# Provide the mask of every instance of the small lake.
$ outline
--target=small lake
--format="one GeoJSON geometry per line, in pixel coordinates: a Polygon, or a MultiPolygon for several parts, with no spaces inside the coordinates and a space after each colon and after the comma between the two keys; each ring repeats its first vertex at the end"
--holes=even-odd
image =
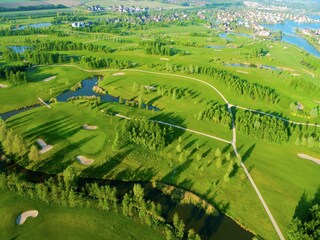
{"type": "Polygon", "coordinates": [[[311,44],[305,39],[296,34],[296,29],[301,29],[305,28],[314,29],[312,30],[320,29],[320,23],[297,23],[293,21],[288,20],[283,23],[275,24],[263,24],[262,26],[269,30],[274,31],[282,31],[284,35],[282,39],[282,41],[296,46],[300,48],[317,57],[320,57],[320,51],[318,50],[311,44]]]}
{"type": "MultiPolygon", "coordinates": [[[[67,102],[69,98],[78,97],[84,97],[95,96],[100,97],[103,102],[112,102],[119,103],[119,98],[117,97],[112,96],[108,94],[100,94],[93,91],[93,87],[98,85],[99,78],[100,77],[96,76],[91,78],[86,79],[81,82],[82,86],[82,87],[74,91],[69,90],[61,94],[56,97],[59,102],[67,102]]],[[[42,106],[41,104],[34,104],[36,105],[24,107],[19,109],[3,113],[0,113],[0,117],[5,121],[11,117],[22,112],[23,112],[42,106]]],[[[148,108],[148,110],[159,111],[161,110],[158,107],[144,104],[142,104],[142,108],[148,108]]],[[[134,105],[134,106],[138,106],[137,102],[130,101],[130,103],[134,105]]],[[[123,99],[123,103],[125,103],[126,99],[123,99]]],[[[49,104],[49,101],[45,103],[49,104]]]]}
{"type": "MultiPolygon", "coordinates": [[[[118,103],[120,98],[112,96],[108,94],[100,94],[93,91],[93,87],[98,85],[98,76],[94,76],[96,77],[89,78],[81,82],[82,85],[83,86],[75,91],[67,91],[58,96],[57,99],[60,102],[64,102],[68,101],[68,99],[73,97],[88,96],[95,96],[100,97],[102,101],[107,102],[114,102],[118,103]]],[[[160,109],[154,106],[150,106],[145,104],[142,104],[142,108],[148,108],[148,110],[150,110],[159,111],[160,109]]],[[[123,102],[127,101],[124,98],[123,102]]],[[[138,105],[138,103],[135,104],[138,105]]]]}
{"type": "Polygon", "coordinates": [[[242,37],[244,37],[253,39],[255,37],[253,36],[248,34],[242,33],[228,32],[226,33],[227,32],[218,34],[219,37],[225,39],[229,41],[234,41],[233,39],[228,36],[230,35],[234,35],[242,37]]]}
{"type": "Polygon", "coordinates": [[[264,65],[254,65],[252,66],[247,64],[237,63],[227,63],[222,65],[225,65],[223,66],[232,67],[236,67],[251,68],[249,67],[254,68],[260,68],[270,70],[278,71],[282,71],[282,69],[280,69],[274,66],[264,65]]]}
{"type": "Polygon", "coordinates": [[[17,28],[15,29],[18,30],[23,30],[27,28],[28,27],[35,28],[50,27],[52,24],[49,22],[45,22],[43,23],[39,23],[24,25],[17,28]]]}
{"type": "Polygon", "coordinates": [[[25,52],[27,50],[31,48],[28,46],[10,46],[9,48],[13,50],[15,52],[20,54],[25,52]]]}

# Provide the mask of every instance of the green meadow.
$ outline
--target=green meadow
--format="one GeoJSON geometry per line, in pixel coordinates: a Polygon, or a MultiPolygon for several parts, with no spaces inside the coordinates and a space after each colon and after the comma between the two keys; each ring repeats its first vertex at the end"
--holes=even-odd
{"type": "MultiPolygon", "coordinates": [[[[78,176],[130,181],[159,181],[189,190],[230,216],[244,227],[265,239],[277,239],[277,235],[265,211],[242,168],[236,167],[227,182],[224,178],[229,164],[225,156],[230,152],[232,161],[236,160],[231,144],[202,135],[204,134],[232,141],[232,129],[210,120],[197,120],[199,113],[214,103],[225,104],[221,96],[206,84],[207,83],[218,89],[231,104],[275,114],[293,121],[319,123],[320,116],[312,119],[291,114],[289,106],[296,101],[302,103],[307,114],[318,105],[315,101],[320,101],[317,95],[309,94],[301,87],[293,88],[291,82],[300,79],[320,89],[320,69],[310,69],[302,64],[302,60],[317,62],[316,58],[291,45],[266,39],[253,39],[230,34],[231,42],[219,37],[220,29],[212,29],[202,23],[196,22],[187,26],[172,24],[165,26],[147,25],[142,29],[130,28],[129,34],[119,35],[112,33],[83,32],[72,29],[69,23],[51,27],[68,35],[63,37],[52,34],[39,34],[1,37],[0,51],[4,52],[8,46],[28,46],[27,40],[84,42],[116,49],[112,53],[84,50],[57,51],[75,57],[87,56],[137,62],[138,66],[132,69],[115,68],[105,69],[85,69],[80,62],[35,66],[26,70],[28,82],[15,87],[1,78],[0,83],[8,85],[8,88],[0,88],[0,113],[39,103],[39,97],[46,101],[55,98],[81,81],[95,75],[104,76],[98,85],[110,95],[123,99],[125,103],[103,102],[93,109],[85,100],[52,103],[50,109],[44,106],[15,115],[6,121],[7,126],[24,138],[28,147],[36,144],[36,139],[42,139],[48,144],[53,145],[53,149],[33,161],[26,158],[17,158],[16,162],[27,169],[60,175],[69,166],[75,169],[78,176]],[[128,143],[115,150],[112,146],[121,127],[127,120],[108,115],[108,111],[132,118],[143,118],[154,121],[161,121],[204,133],[200,134],[175,128],[175,138],[162,149],[152,150],[134,143],[128,143]],[[201,66],[221,69],[249,82],[275,89],[280,99],[276,104],[238,95],[222,81],[203,74],[192,74],[166,69],[169,64],[179,66],[201,66]],[[142,40],[153,40],[158,37],[169,37],[175,44],[171,46],[188,54],[176,54],[172,56],[148,55],[141,44],[142,40]],[[138,102],[159,108],[159,112],[126,105],[125,100],[138,102]],[[79,154],[95,160],[91,166],[83,166],[75,160],[79,154]],[[183,93],[180,97],[158,93],[160,87],[170,91],[174,89],[183,93]],[[217,167],[216,148],[222,151],[222,167],[217,167]],[[267,53],[261,56],[253,55],[257,48],[267,49],[267,53]],[[83,124],[98,126],[96,131],[84,130],[83,124]],[[276,67],[276,70],[259,68],[263,65],[276,67]],[[243,63],[251,67],[227,65],[243,63]],[[181,153],[177,150],[178,144],[182,148],[181,153]],[[124,41],[114,41],[115,37],[124,41]],[[156,89],[145,90],[151,86],[156,89]],[[50,81],[43,81],[54,76],[50,81]],[[223,48],[207,48],[213,46],[223,48]]],[[[237,147],[246,166],[285,236],[299,201],[305,192],[311,199],[319,186],[320,167],[316,164],[298,157],[297,153],[304,153],[320,159],[320,148],[297,145],[293,140],[281,144],[268,142],[237,133],[237,147]]],[[[27,239],[40,236],[49,228],[49,238],[59,237],[65,232],[64,239],[79,238],[88,239],[98,232],[97,238],[117,239],[129,237],[124,233],[130,232],[132,240],[148,235],[150,239],[162,238],[160,233],[116,214],[102,213],[87,209],[71,209],[34,202],[11,193],[2,192],[0,202],[0,238],[23,237],[27,239]],[[20,228],[14,225],[14,219],[18,212],[30,207],[37,208],[41,214],[20,228]],[[122,231],[124,225],[127,229],[122,231]]],[[[20,25],[38,22],[50,22],[54,17],[47,17],[39,19],[21,19],[13,24],[20,25]]],[[[0,58],[0,67],[17,64],[0,58]]],[[[98,4],[102,1],[85,1],[86,5],[98,4]]],[[[90,15],[89,19],[94,20],[101,16],[90,15]]],[[[103,3],[107,6],[115,2],[109,0],[103,3]]],[[[140,6],[148,5],[150,1],[143,1],[140,6]]],[[[12,24],[1,22],[0,27],[12,24]]],[[[165,5],[169,9],[177,6],[165,5]]],[[[154,6],[163,6],[161,2],[154,6]]],[[[110,16],[119,16],[114,12],[110,16]]]]}
{"type": "Polygon", "coordinates": [[[24,197],[16,193],[0,190],[1,197],[0,202],[0,239],[43,239],[45,235],[45,239],[98,239],[146,239],[164,239],[163,233],[159,230],[148,227],[133,219],[113,212],[102,212],[98,210],[77,207],[73,208],[64,207],[57,205],[48,204],[24,197]],[[15,223],[17,216],[23,212],[34,209],[38,209],[39,215],[35,218],[28,218],[24,224],[19,226],[15,223]]]}

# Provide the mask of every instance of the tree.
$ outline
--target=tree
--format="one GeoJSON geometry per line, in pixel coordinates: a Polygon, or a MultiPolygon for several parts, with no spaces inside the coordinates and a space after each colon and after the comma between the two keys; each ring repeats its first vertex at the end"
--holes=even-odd
{"type": "Polygon", "coordinates": [[[112,151],[116,151],[118,149],[119,145],[119,134],[117,131],[115,138],[113,142],[112,149],[112,151]]]}
{"type": "Polygon", "coordinates": [[[64,178],[66,185],[68,185],[72,187],[73,186],[76,184],[77,178],[76,170],[71,166],[68,166],[63,172],[62,174],[64,178]]]}
{"type": "Polygon", "coordinates": [[[316,204],[315,203],[308,211],[308,215],[305,220],[302,220],[298,218],[294,218],[291,222],[289,226],[288,237],[289,240],[313,240],[320,239],[320,205],[316,204]]]}
{"type": "Polygon", "coordinates": [[[221,158],[219,156],[216,160],[216,166],[219,170],[221,168],[222,162],[221,158]]]}
{"type": "Polygon", "coordinates": [[[23,140],[20,136],[16,134],[14,137],[12,145],[12,152],[17,156],[22,157],[26,152],[27,151],[26,148],[25,144],[23,140]]]}
{"type": "Polygon", "coordinates": [[[182,149],[181,144],[178,144],[176,148],[177,152],[180,153],[181,153],[182,149]]]}
{"type": "Polygon", "coordinates": [[[218,158],[222,157],[221,156],[221,152],[219,148],[217,148],[215,152],[215,156],[218,158]]]}
{"type": "Polygon", "coordinates": [[[39,152],[36,146],[32,145],[30,149],[30,151],[28,155],[28,157],[30,160],[37,161],[39,158],[39,152]]]}

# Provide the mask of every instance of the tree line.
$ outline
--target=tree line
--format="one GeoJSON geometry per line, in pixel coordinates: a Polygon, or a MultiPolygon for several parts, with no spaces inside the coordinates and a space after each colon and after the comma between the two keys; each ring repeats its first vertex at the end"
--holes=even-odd
{"type": "Polygon", "coordinates": [[[97,52],[111,53],[115,51],[115,49],[108,47],[104,45],[94,45],[91,43],[74,42],[70,41],[54,40],[53,41],[49,40],[44,41],[39,40],[35,40],[33,41],[29,39],[26,39],[25,43],[29,44],[33,44],[34,49],[42,51],[67,51],[82,50],[86,50],[90,51],[97,52]]]}
{"type": "Polygon", "coordinates": [[[283,120],[270,116],[263,114],[255,113],[248,111],[237,110],[236,115],[235,122],[237,131],[243,134],[267,141],[271,142],[280,143],[286,142],[291,139],[295,139],[297,145],[301,145],[311,147],[320,147],[320,130],[318,127],[314,127],[303,125],[299,125],[291,123],[284,122],[283,120]]]}
{"type": "Polygon", "coordinates": [[[180,65],[176,65],[171,63],[167,63],[165,70],[169,71],[173,71],[175,72],[179,71],[183,73],[190,74],[201,74],[211,76],[216,80],[218,80],[225,84],[232,92],[239,96],[244,96],[249,98],[253,100],[257,100],[266,102],[271,103],[276,103],[280,100],[279,95],[276,90],[267,86],[262,85],[258,83],[253,83],[245,79],[243,79],[224,70],[219,69],[212,67],[195,66],[191,65],[187,66],[180,65]]]}
{"type": "Polygon", "coordinates": [[[129,60],[117,60],[110,58],[100,58],[89,56],[90,57],[84,56],[80,58],[80,65],[83,67],[93,69],[109,68],[114,67],[121,69],[124,69],[133,68],[137,66],[138,66],[138,64],[129,60]]]}

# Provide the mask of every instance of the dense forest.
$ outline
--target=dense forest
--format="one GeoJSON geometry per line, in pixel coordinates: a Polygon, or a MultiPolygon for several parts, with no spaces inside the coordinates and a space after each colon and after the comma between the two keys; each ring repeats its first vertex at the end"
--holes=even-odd
{"type": "Polygon", "coordinates": [[[133,119],[135,120],[125,121],[121,128],[121,137],[122,141],[130,141],[135,143],[146,147],[150,149],[160,149],[165,147],[169,143],[173,140],[174,135],[173,129],[164,127],[157,123],[143,119],[133,119]]]}
{"type": "Polygon", "coordinates": [[[216,102],[214,103],[210,103],[208,107],[207,108],[200,111],[197,117],[198,120],[209,120],[222,125],[226,128],[229,129],[231,129],[232,123],[231,117],[226,105],[224,104],[219,104],[216,102]]]}

